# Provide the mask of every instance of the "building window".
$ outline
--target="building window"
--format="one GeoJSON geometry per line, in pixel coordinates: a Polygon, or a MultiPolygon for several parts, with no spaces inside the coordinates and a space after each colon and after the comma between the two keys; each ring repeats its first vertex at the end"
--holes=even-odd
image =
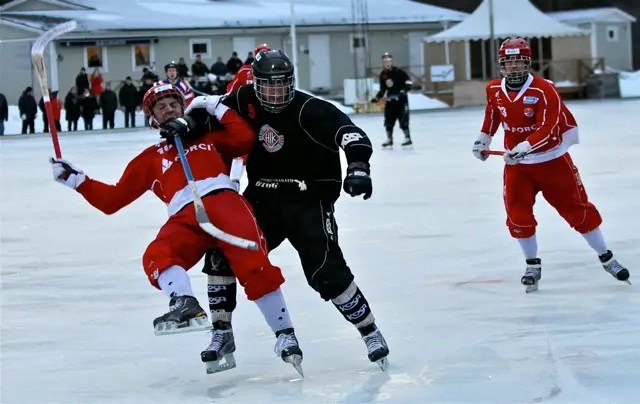
{"type": "Polygon", "coordinates": [[[607,41],[610,42],[617,42],[619,39],[619,30],[617,26],[611,26],[607,27],[607,41]]]}
{"type": "Polygon", "coordinates": [[[132,71],[142,71],[143,68],[153,66],[155,62],[154,47],[152,44],[139,44],[131,46],[132,71]]]}
{"type": "Polygon", "coordinates": [[[350,50],[352,54],[355,50],[362,51],[366,49],[367,47],[367,39],[366,35],[356,34],[351,34],[350,37],[351,42],[350,46],[350,50]]]}
{"type": "Polygon", "coordinates": [[[84,66],[87,70],[91,70],[96,68],[100,68],[101,72],[105,73],[108,72],[108,67],[107,48],[102,46],[88,46],[83,48],[83,58],[84,66]]]}
{"type": "Polygon", "coordinates": [[[211,39],[199,38],[201,39],[190,39],[189,44],[190,58],[195,60],[196,55],[200,55],[202,59],[211,59],[211,39]]]}

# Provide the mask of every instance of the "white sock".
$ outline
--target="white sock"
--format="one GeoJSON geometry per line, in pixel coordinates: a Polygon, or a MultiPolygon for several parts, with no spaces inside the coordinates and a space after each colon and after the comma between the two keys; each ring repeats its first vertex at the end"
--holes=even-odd
{"type": "Polygon", "coordinates": [[[604,237],[599,227],[587,233],[583,233],[582,235],[585,239],[591,248],[596,251],[598,255],[602,255],[608,251],[604,237]]]}
{"type": "Polygon", "coordinates": [[[190,279],[185,269],[179,266],[174,265],[161,272],[157,282],[160,287],[165,294],[170,297],[177,296],[193,296],[190,279]]]}
{"type": "Polygon", "coordinates": [[[526,259],[537,258],[538,250],[537,239],[535,234],[528,238],[518,238],[517,240],[526,259]]]}
{"type": "Polygon", "coordinates": [[[287,328],[293,328],[292,324],[281,289],[280,288],[254,301],[262,313],[267,323],[274,333],[287,328]]]}

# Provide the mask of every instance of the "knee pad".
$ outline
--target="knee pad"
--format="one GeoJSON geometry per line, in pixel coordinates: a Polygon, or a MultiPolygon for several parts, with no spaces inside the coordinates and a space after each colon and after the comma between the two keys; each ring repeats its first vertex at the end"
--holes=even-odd
{"type": "Polygon", "coordinates": [[[266,265],[258,271],[256,271],[251,274],[243,285],[248,300],[254,301],[278,289],[285,281],[280,269],[281,268],[271,265],[266,265]]]}
{"type": "Polygon", "coordinates": [[[327,301],[334,299],[343,293],[353,283],[354,277],[350,270],[347,266],[335,268],[329,266],[325,266],[318,271],[309,282],[309,284],[314,290],[318,292],[323,299],[327,301]]]}

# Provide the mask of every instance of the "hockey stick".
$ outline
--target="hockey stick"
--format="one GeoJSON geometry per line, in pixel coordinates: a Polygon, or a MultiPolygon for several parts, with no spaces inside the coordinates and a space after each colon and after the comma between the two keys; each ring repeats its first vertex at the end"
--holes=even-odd
{"type": "Polygon", "coordinates": [[[215,238],[222,241],[235,246],[250,250],[259,250],[258,243],[252,241],[237,237],[224,232],[212,224],[207,215],[202,199],[197,190],[194,177],[187,159],[183,144],[178,135],[174,138],[177,151],[179,155],[189,188],[193,196],[196,218],[199,225],[203,230],[215,238]]]}
{"type": "Polygon", "coordinates": [[[67,33],[75,29],[78,24],[74,21],[69,21],[58,25],[47,31],[37,38],[31,50],[31,57],[41,89],[42,94],[47,115],[47,119],[55,153],[56,158],[60,159],[62,156],[53,114],[48,87],[48,80],[44,60],[44,50],[50,43],[58,37],[67,33]]]}

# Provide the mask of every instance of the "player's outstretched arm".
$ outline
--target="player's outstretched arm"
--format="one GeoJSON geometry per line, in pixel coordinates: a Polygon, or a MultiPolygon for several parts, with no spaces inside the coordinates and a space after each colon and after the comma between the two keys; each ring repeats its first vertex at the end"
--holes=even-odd
{"type": "Polygon", "coordinates": [[[114,213],[136,200],[147,190],[151,188],[152,176],[151,166],[146,157],[151,149],[148,149],[130,162],[119,180],[115,185],[110,185],[86,176],[83,171],[65,160],[51,158],[54,180],[78,192],[93,206],[104,213],[109,215],[114,213]]]}

